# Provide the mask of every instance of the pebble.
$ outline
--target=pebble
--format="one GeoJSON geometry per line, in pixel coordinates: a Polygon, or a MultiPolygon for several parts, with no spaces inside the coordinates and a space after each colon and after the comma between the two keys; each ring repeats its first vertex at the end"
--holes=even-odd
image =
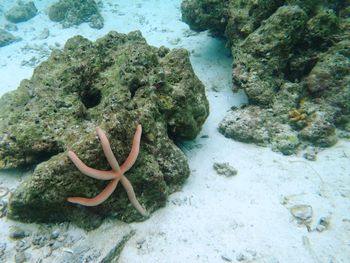
{"type": "Polygon", "coordinates": [[[313,210],[311,206],[309,205],[294,205],[290,210],[293,216],[298,219],[305,221],[311,219],[313,215],[313,210]]]}
{"type": "Polygon", "coordinates": [[[316,230],[319,232],[321,232],[328,228],[330,222],[328,221],[330,221],[329,218],[323,217],[322,216],[319,220],[318,225],[317,223],[316,230]]]}
{"type": "Polygon", "coordinates": [[[232,262],[232,260],[229,256],[225,255],[221,255],[221,257],[224,261],[228,262],[232,262]]]}
{"type": "Polygon", "coordinates": [[[54,229],[56,230],[52,231],[51,235],[51,239],[57,239],[59,237],[60,233],[59,229],[54,229]]]}
{"type": "Polygon", "coordinates": [[[235,220],[233,220],[230,225],[230,226],[233,230],[237,229],[239,225],[238,224],[235,220]]]}
{"type": "Polygon", "coordinates": [[[227,177],[231,177],[236,175],[237,174],[237,170],[228,163],[226,162],[224,163],[214,163],[213,166],[214,170],[220,175],[223,175],[227,177]]]}
{"type": "Polygon", "coordinates": [[[136,241],[136,247],[139,249],[141,249],[143,244],[144,244],[146,240],[147,239],[143,238],[136,241]]]}
{"type": "Polygon", "coordinates": [[[15,227],[10,230],[10,238],[17,239],[21,239],[30,235],[29,232],[22,229],[18,227],[15,227]]]}

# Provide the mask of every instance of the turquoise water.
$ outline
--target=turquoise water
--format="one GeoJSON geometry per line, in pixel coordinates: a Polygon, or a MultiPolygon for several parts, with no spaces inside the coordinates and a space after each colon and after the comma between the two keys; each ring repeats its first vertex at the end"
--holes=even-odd
{"type": "MultiPolygon", "coordinates": [[[[189,51],[191,64],[195,73],[204,85],[209,104],[210,113],[197,138],[193,140],[178,142],[181,149],[187,156],[191,174],[180,190],[169,196],[164,208],[155,211],[150,218],[142,222],[127,224],[114,219],[108,220],[100,227],[88,233],[72,224],[27,224],[0,217],[0,262],[12,262],[23,255],[27,262],[78,262],[100,262],[119,246],[118,262],[286,262],[347,262],[350,257],[350,220],[349,216],[350,182],[350,145],[347,139],[340,139],[337,144],[320,152],[314,162],[304,159],[303,152],[290,156],[285,156],[266,147],[243,143],[226,138],[218,132],[218,125],[231,108],[249,103],[243,91],[232,93],[232,57],[224,39],[212,37],[208,31],[194,32],[181,19],[180,0],[150,1],[98,1],[98,6],[105,25],[101,29],[92,28],[88,22],[66,28],[61,23],[51,21],[48,16],[49,6],[57,1],[34,1],[38,13],[29,20],[9,26],[4,14],[14,5],[13,1],[1,1],[0,25],[18,39],[12,43],[0,48],[0,95],[17,88],[22,80],[31,78],[35,68],[48,58],[54,49],[62,49],[68,39],[79,34],[93,41],[104,36],[111,30],[123,33],[140,30],[147,43],[156,47],[165,46],[171,49],[184,48],[189,51]],[[291,214],[292,208],[302,205],[313,208],[312,219],[306,225],[291,214]],[[218,174],[213,168],[214,163],[228,163],[238,171],[237,175],[229,178],[218,174]],[[14,226],[30,233],[18,241],[10,238],[14,226]],[[319,231],[321,218],[330,223],[326,230],[319,231]],[[33,244],[36,235],[44,237],[43,246],[33,244]],[[58,230],[61,237],[58,241],[50,236],[58,230]],[[14,249],[20,247],[27,247],[26,249],[14,249]]],[[[0,187],[4,187],[13,192],[21,182],[30,178],[32,171],[15,170],[0,172],[0,187]]],[[[10,194],[6,194],[0,201],[8,202],[10,194]]]]}

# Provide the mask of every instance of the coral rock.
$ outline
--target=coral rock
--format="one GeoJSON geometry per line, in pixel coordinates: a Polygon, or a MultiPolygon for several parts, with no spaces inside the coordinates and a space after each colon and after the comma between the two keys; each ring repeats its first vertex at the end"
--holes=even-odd
{"type": "Polygon", "coordinates": [[[204,91],[204,86],[194,74],[189,59],[189,53],[182,49],[171,50],[152,47],[147,44],[139,31],[127,35],[111,32],[94,43],[80,36],[69,39],[62,50],[54,50],[49,59],[38,66],[30,80],[23,80],[16,91],[6,94],[0,100],[0,160],[1,168],[10,168],[38,164],[30,177],[18,187],[9,200],[8,216],[17,220],[46,222],[71,220],[85,227],[93,227],[101,223],[101,218],[112,215],[128,222],[141,218],[132,208],[122,187],[118,186],[114,194],[104,203],[96,207],[86,208],[78,207],[67,202],[64,198],[74,195],[90,197],[94,196],[104,188],[106,182],[88,178],[77,170],[67,156],[67,150],[73,150],[88,166],[107,171],[109,167],[95,134],[95,127],[100,126],[106,133],[110,141],[112,150],[121,163],[125,160],[130,150],[130,145],[137,123],[142,124],[143,129],[139,156],[133,168],[128,172],[128,176],[141,203],[151,212],[164,205],[168,194],[179,188],[190,173],[186,157],[171,139],[192,139],[198,134],[208,114],[208,103],[204,91]]]}

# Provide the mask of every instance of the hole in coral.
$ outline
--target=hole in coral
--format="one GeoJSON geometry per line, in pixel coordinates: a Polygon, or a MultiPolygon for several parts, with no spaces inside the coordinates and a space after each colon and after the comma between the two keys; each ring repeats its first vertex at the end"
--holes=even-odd
{"type": "Polygon", "coordinates": [[[95,88],[89,88],[91,89],[83,90],[80,95],[82,103],[83,103],[86,108],[92,108],[96,106],[100,103],[102,95],[101,96],[101,91],[95,88]]]}
{"type": "Polygon", "coordinates": [[[135,77],[130,81],[129,88],[131,94],[131,98],[133,98],[136,92],[140,87],[141,85],[142,87],[142,82],[137,78],[135,77]]]}

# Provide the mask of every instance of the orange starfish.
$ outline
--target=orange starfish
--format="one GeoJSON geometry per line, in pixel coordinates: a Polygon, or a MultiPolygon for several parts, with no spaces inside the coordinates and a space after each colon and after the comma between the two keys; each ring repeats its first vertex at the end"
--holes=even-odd
{"type": "Polygon", "coordinates": [[[124,175],[133,165],[137,158],[139,152],[142,129],[141,125],[138,125],[134,136],[130,153],[124,163],[120,167],[112,151],[107,137],[101,128],[97,127],[96,130],[98,136],[106,158],[112,169],[108,171],[97,170],[85,165],[73,151],[68,151],[68,156],[78,169],[84,174],[93,178],[104,180],[112,180],[102,192],[93,198],[73,197],[68,197],[67,200],[72,203],[80,204],[86,206],[96,206],[104,202],[114,191],[120,180],[127,193],[129,199],[132,204],[139,213],[144,216],[148,215],[147,211],[141,206],[137,199],[131,183],[124,175]]]}

